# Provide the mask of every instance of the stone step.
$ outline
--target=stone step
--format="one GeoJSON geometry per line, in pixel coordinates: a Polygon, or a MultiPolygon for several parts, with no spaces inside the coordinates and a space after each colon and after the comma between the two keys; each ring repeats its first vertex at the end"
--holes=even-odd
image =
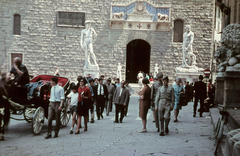
{"type": "Polygon", "coordinates": [[[230,125],[231,130],[233,129],[237,129],[240,128],[240,109],[230,109],[228,110],[227,110],[229,114],[228,121],[229,127],[230,125]]]}

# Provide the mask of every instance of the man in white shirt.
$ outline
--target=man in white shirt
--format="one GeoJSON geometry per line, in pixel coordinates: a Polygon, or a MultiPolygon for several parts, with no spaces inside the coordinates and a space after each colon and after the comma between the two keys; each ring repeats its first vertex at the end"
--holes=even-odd
{"type": "Polygon", "coordinates": [[[64,93],[64,89],[60,86],[58,84],[58,78],[56,77],[52,77],[51,80],[52,87],[51,90],[50,98],[49,100],[50,102],[48,110],[48,133],[45,138],[46,139],[51,138],[52,128],[52,121],[54,118],[54,114],[55,116],[56,122],[55,131],[54,129],[55,133],[54,138],[58,137],[58,133],[60,128],[60,118],[61,112],[65,97],[64,93]]]}
{"type": "Polygon", "coordinates": [[[119,78],[117,78],[115,82],[116,88],[121,86],[121,84],[119,78]]]}
{"type": "Polygon", "coordinates": [[[104,79],[104,75],[102,75],[99,77],[103,79],[103,84],[105,84],[105,86],[107,81],[104,79]]]}
{"type": "Polygon", "coordinates": [[[72,88],[72,92],[68,95],[69,101],[69,105],[70,111],[72,115],[72,126],[70,130],[70,134],[73,134],[73,129],[76,122],[76,118],[78,103],[78,95],[79,95],[77,91],[78,89],[78,87],[77,86],[73,86],[72,88]]]}

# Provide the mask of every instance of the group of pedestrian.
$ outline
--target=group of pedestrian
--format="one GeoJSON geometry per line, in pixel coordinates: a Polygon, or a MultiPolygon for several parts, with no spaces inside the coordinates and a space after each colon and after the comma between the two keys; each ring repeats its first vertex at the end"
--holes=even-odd
{"type": "MultiPolygon", "coordinates": [[[[66,97],[69,99],[69,110],[68,112],[72,114],[72,123],[70,131],[70,135],[74,133],[74,127],[77,123],[75,134],[80,134],[81,122],[82,118],[84,118],[84,131],[88,130],[87,124],[89,120],[89,109],[91,114],[91,123],[95,122],[94,118],[94,114],[95,108],[97,115],[97,120],[103,119],[103,113],[106,108],[106,116],[109,116],[109,114],[112,110],[113,104],[115,105],[115,119],[114,123],[122,123],[124,116],[127,116],[129,102],[130,100],[130,96],[136,91],[130,86],[128,81],[121,81],[120,83],[118,78],[114,78],[115,82],[113,82],[111,78],[105,80],[103,74],[98,80],[97,78],[93,79],[89,74],[87,77],[78,76],[77,81],[78,81],[77,85],[72,84],[71,88],[72,92],[66,97]],[[119,113],[121,114],[119,119],[119,113]]],[[[64,91],[62,87],[58,85],[58,77],[53,77],[51,79],[52,89],[51,87],[50,102],[48,112],[48,132],[45,138],[47,139],[52,137],[51,133],[52,131],[52,121],[55,116],[56,122],[55,133],[54,137],[58,137],[58,135],[60,124],[60,113],[63,105],[64,95],[64,91]]]]}
{"type": "Polygon", "coordinates": [[[196,117],[196,111],[199,99],[200,103],[199,116],[202,117],[203,109],[203,101],[206,97],[206,85],[203,81],[202,83],[203,77],[201,74],[199,77],[199,82],[198,80],[192,88],[189,83],[184,83],[186,84],[184,87],[181,78],[176,78],[175,82],[171,85],[169,85],[169,80],[168,76],[164,76],[161,72],[156,75],[156,80],[151,87],[151,88],[147,85],[150,81],[146,78],[142,78],[143,89],[138,93],[140,97],[139,102],[139,116],[142,118],[143,128],[140,132],[147,132],[146,125],[147,122],[146,118],[149,107],[152,111],[153,115],[153,121],[156,124],[157,132],[160,132],[159,136],[163,136],[169,133],[169,128],[168,126],[170,121],[171,111],[174,110],[174,122],[178,122],[178,118],[179,112],[182,108],[181,99],[187,92],[188,96],[184,97],[187,98],[187,102],[191,101],[193,95],[190,93],[191,89],[195,91],[195,97],[193,109],[193,117],[196,117]]]}
{"type": "MultiPolygon", "coordinates": [[[[74,125],[77,124],[77,128],[74,134],[79,134],[81,126],[81,119],[84,118],[84,131],[87,131],[87,124],[89,120],[89,109],[91,114],[91,123],[95,123],[94,116],[94,112],[96,108],[97,120],[103,119],[103,112],[106,108],[106,115],[109,116],[109,114],[112,110],[113,104],[115,105],[115,119],[114,123],[122,123],[124,116],[127,116],[128,108],[131,95],[136,91],[130,86],[128,81],[121,81],[117,78],[109,79],[105,80],[103,75],[99,78],[94,79],[89,75],[86,77],[79,76],[77,79],[77,85],[71,85],[72,92],[67,97],[69,100],[69,111],[72,115],[72,125],[70,130],[70,134],[73,134],[74,125]],[[119,119],[119,113],[121,114],[119,119]]],[[[157,130],[161,136],[170,132],[168,126],[170,121],[171,111],[174,110],[174,122],[178,122],[178,116],[182,106],[180,103],[181,94],[186,94],[189,102],[193,99],[193,91],[195,91],[195,97],[193,109],[193,117],[196,117],[196,114],[198,102],[200,100],[199,116],[202,117],[204,100],[205,100],[207,96],[206,83],[203,82],[203,76],[199,75],[199,81],[196,82],[194,86],[190,85],[186,81],[184,87],[180,78],[177,78],[175,82],[171,87],[169,84],[169,80],[168,76],[163,76],[161,72],[156,75],[155,81],[150,88],[148,84],[149,84],[151,78],[147,75],[145,77],[141,71],[138,75],[138,81],[142,88],[138,94],[140,96],[139,103],[139,116],[142,118],[143,128],[140,132],[147,132],[146,123],[147,125],[147,117],[148,109],[151,109],[153,114],[153,121],[156,125],[157,130]]],[[[64,89],[58,85],[58,77],[51,77],[51,83],[52,87],[49,101],[50,101],[48,112],[48,132],[45,138],[47,139],[52,137],[52,119],[56,119],[55,133],[54,137],[58,137],[60,125],[60,116],[64,101],[65,100],[64,89]]],[[[29,76],[26,67],[22,64],[20,58],[14,58],[14,65],[10,72],[15,75],[15,84],[20,87],[29,82],[29,76]]],[[[214,98],[214,84],[209,83],[208,88],[208,95],[210,98],[214,98]]]]}
{"type": "MultiPolygon", "coordinates": [[[[161,72],[156,75],[157,76],[157,80],[151,87],[151,88],[146,85],[149,81],[147,78],[143,79],[143,84],[145,84],[144,88],[140,93],[140,117],[142,118],[143,126],[143,130],[139,132],[147,132],[146,125],[146,114],[149,108],[152,110],[154,120],[152,121],[156,123],[157,132],[161,131],[160,132],[160,136],[163,136],[165,130],[165,133],[169,133],[169,129],[168,127],[170,120],[171,112],[173,109],[175,98],[174,93],[175,95],[174,89],[173,87],[168,85],[169,80],[168,76],[163,77],[163,75],[161,72]],[[148,106],[143,107],[144,104],[148,106]]],[[[178,109],[177,107],[176,105],[176,109],[178,109]]]]}

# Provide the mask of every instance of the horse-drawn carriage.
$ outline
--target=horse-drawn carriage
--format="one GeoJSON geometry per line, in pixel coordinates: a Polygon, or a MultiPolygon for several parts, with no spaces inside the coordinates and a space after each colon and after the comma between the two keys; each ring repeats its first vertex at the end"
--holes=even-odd
{"type": "MultiPolygon", "coordinates": [[[[35,77],[34,77],[26,87],[15,87],[11,86],[11,90],[12,92],[10,98],[8,100],[10,104],[10,109],[19,111],[23,111],[23,115],[25,120],[30,123],[32,123],[32,130],[33,134],[39,134],[44,124],[44,119],[49,117],[48,116],[48,109],[51,89],[51,85],[50,82],[52,77],[55,77],[51,75],[39,75],[35,77]]],[[[64,127],[68,124],[71,114],[67,112],[68,104],[68,100],[65,100],[61,112],[60,120],[60,124],[63,128],[64,127]]],[[[58,77],[58,85],[59,85],[64,88],[65,96],[65,98],[70,91],[70,82],[68,78],[62,77],[58,77]]]]}

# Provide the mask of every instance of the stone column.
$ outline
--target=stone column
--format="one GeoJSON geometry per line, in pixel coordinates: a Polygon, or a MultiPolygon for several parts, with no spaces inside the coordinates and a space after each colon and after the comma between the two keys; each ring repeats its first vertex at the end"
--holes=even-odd
{"type": "Polygon", "coordinates": [[[224,106],[229,107],[229,106],[234,107],[240,108],[240,69],[237,69],[233,67],[227,67],[224,78],[225,79],[224,86],[224,106]]]}
{"type": "Polygon", "coordinates": [[[237,18],[236,23],[239,23],[240,25],[240,1],[238,0],[237,3],[237,15],[236,13],[237,18]]]}
{"type": "Polygon", "coordinates": [[[220,73],[222,72],[218,73],[216,79],[215,94],[215,99],[214,103],[217,104],[223,104],[224,90],[224,73],[220,73]]]}
{"type": "Polygon", "coordinates": [[[230,5],[231,7],[231,12],[230,19],[230,23],[235,23],[236,21],[236,16],[237,10],[235,10],[235,6],[237,5],[235,2],[235,0],[231,0],[230,3],[229,7],[230,5]]]}

